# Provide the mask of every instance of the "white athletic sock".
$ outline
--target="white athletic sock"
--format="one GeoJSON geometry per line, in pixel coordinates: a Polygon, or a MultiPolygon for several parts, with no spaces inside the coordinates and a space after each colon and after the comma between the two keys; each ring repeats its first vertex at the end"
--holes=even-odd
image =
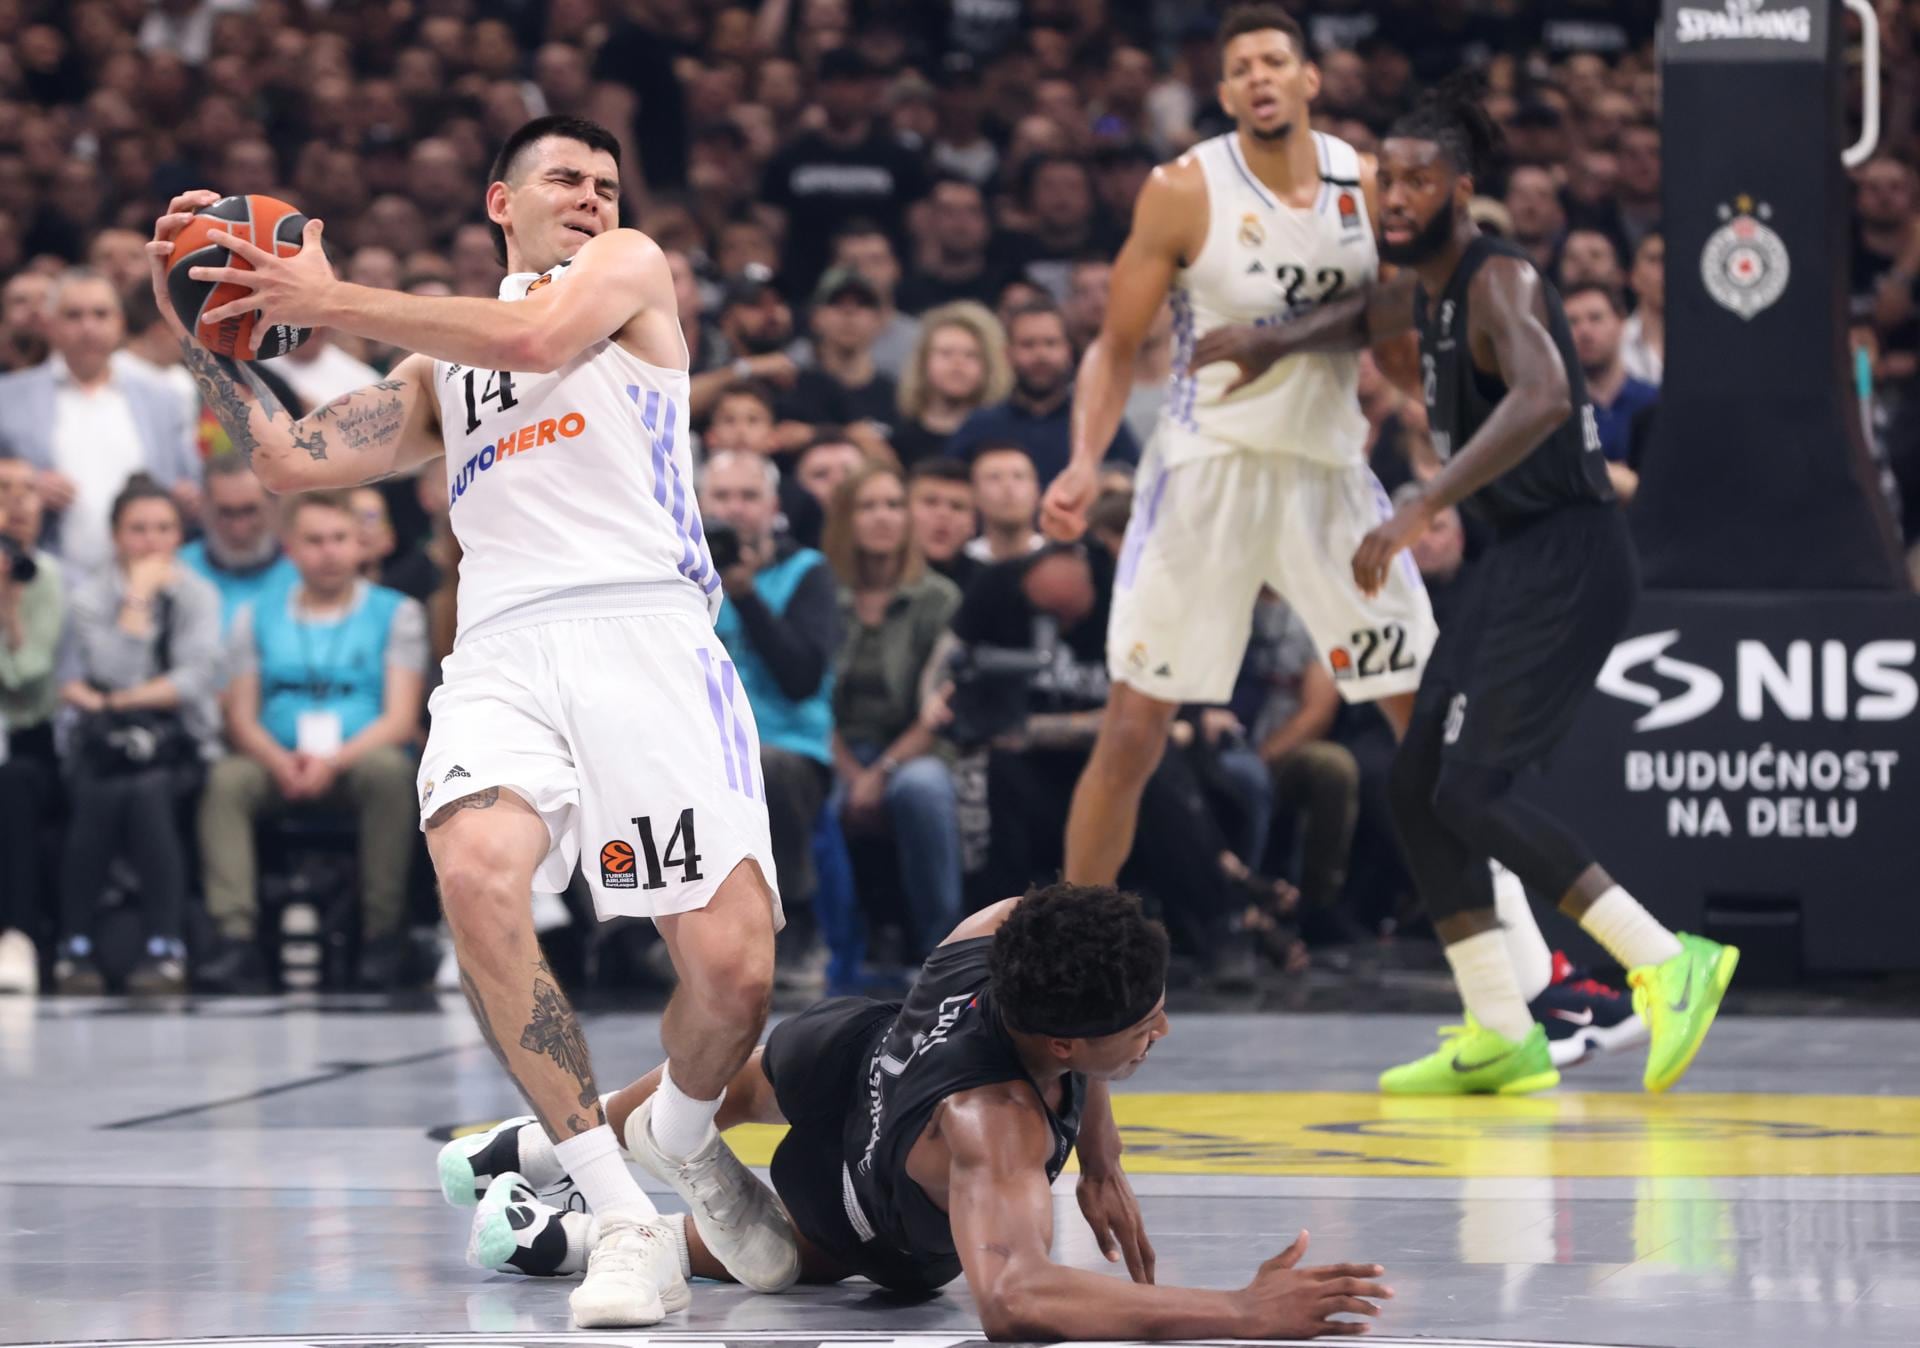
{"type": "Polygon", "coordinates": [[[1680,954],[1682,948],[1676,937],[1620,886],[1614,885],[1604,892],[1588,909],[1580,920],[1580,926],[1627,969],[1659,964],[1680,954]]]}
{"type": "Polygon", "coordinates": [[[1552,979],[1552,955],[1539,928],[1524,886],[1518,877],[1495,860],[1490,862],[1496,908],[1521,996],[1529,1003],[1546,990],[1552,979]]]}
{"type": "MultiPolygon", "coordinates": [[[[599,1236],[598,1220],[589,1216],[570,1212],[566,1215],[565,1227],[570,1247],[561,1271],[568,1273],[584,1270],[587,1257],[599,1236]]],[[[669,1212],[658,1215],[657,1223],[668,1232],[678,1258],[679,1267],[683,1277],[691,1278],[690,1257],[685,1231],[688,1214],[683,1212],[669,1212]]]]}
{"type": "Polygon", "coordinates": [[[1507,945],[1500,931],[1487,931],[1445,946],[1445,953],[1466,1008],[1479,1023],[1518,1044],[1526,1038],[1535,1024],[1517,983],[1507,945]]]}
{"type": "Polygon", "coordinates": [[[698,1150],[705,1141],[725,1095],[724,1089],[715,1099],[705,1101],[694,1099],[683,1092],[674,1081],[669,1068],[663,1068],[661,1083],[652,1099],[651,1132],[654,1143],[665,1156],[676,1161],[684,1160],[698,1150]]]}
{"type": "Polygon", "coordinates": [[[558,1184],[567,1177],[567,1169],[542,1125],[536,1122],[520,1127],[516,1137],[518,1173],[532,1185],[536,1191],[544,1191],[558,1184]]]}
{"type": "Polygon", "coordinates": [[[682,1212],[672,1212],[661,1215],[660,1222],[669,1233],[679,1262],[679,1267],[683,1277],[691,1277],[690,1254],[686,1237],[686,1224],[689,1214],[682,1212]]]}
{"type": "Polygon", "coordinates": [[[646,1217],[656,1217],[658,1210],[636,1181],[622,1158],[618,1141],[609,1126],[604,1124],[555,1144],[555,1152],[594,1213],[602,1219],[614,1212],[637,1210],[646,1217]]]}

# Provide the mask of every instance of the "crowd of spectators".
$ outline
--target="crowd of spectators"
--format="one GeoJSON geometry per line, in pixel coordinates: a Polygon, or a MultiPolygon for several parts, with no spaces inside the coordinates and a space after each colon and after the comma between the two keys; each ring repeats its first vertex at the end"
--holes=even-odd
{"type": "MultiPolygon", "coordinates": [[[[169,195],[190,187],[276,195],[323,220],[335,268],[355,282],[423,294],[494,296],[503,272],[481,207],[484,169],[507,132],[544,112],[592,116],[623,138],[622,213],[666,248],[692,364],[700,500],[726,593],[718,629],[745,681],[761,730],[775,856],[790,915],[780,966],[790,986],[851,985],[866,949],[881,964],[913,961],[968,910],[1057,871],[1066,806],[1108,691],[1103,641],[1115,559],[1172,360],[1170,315],[1146,343],[1083,545],[1048,544],[1034,527],[1039,494],[1066,462],[1076,360],[1097,329],[1133,200],[1154,164],[1221,130],[1213,12],[1173,0],[0,0],[0,468],[0,989],[249,990],[272,978],[256,831],[287,817],[341,820],[354,855],[357,978],[377,987],[410,977],[408,927],[434,921],[410,780],[430,693],[452,639],[458,557],[439,463],[407,481],[280,502],[267,495],[198,400],[152,297],[142,245],[169,195]],[[109,968],[95,942],[106,909],[133,914],[139,933],[130,966],[109,968]]],[[[1313,124],[1368,150],[1424,83],[1466,63],[1483,66],[1509,158],[1476,187],[1475,218],[1519,243],[1560,284],[1618,488],[1630,501],[1661,379],[1665,340],[1654,0],[1300,0],[1323,77],[1313,124]]],[[[1378,806],[1390,736],[1374,711],[1343,706],[1295,616],[1266,595],[1232,703],[1185,711],[1147,794],[1129,881],[1158,905],[1190,976],[1232,988],[1393,932],[1409,900],[1378,806]]],[[[1855,323],[1871,376],[1867,410],[1896,476],[1920,457],[1920,212],[1911,160],[1915,4],[1882,0],[1891,111],[1881,154],[1856,172],[1855,323]]],[[[286,404],[302,411],[378,377],[401,353],[326,330],[260,370],[286,404]]],[[[1370,457],[1390,490],[1430,470],[1423,407],[1363,361],[1370,457]]],[[[1442,617],[1478,539],[1448,511],[1414,550],[1442,617]]],[[[1905,522],[1920,532],[1920,483],[1907,481],[1905,522]]]]}

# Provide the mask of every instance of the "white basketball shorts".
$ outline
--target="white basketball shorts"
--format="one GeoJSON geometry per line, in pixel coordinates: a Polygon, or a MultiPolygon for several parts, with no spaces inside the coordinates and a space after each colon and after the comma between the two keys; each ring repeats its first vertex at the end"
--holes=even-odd
{"type": "Polygon", "coordinates": [[[1270,585],[1301,616],[1339,690],[1348,701],[1367,701],[1416,689],[1438,632],[1427,595],[1411,554],[1397,557],[1383,591],[1369,598],[1355,584],[1350,561],[1365,535],[1392,512],[1387,497],[1366,464],[1329,465],[1292,456],[1235,450],[1166,466],[1150,451],[1136,483],[1133,511],[1118,564],[1107,646],[1110,677],[1154,698],[1179,703],[1220,703],[1229,699],[1243,659],[1260,587],[1270,585]]]}
{"type": "Polygon", "coordinates": [[[494,786],[522,796],[547,824],[551,847],[534,876],[533,889],[566,890],[576,864],[582,862],[599,918],[669,915],[702,908],[741,860],[756,860],[774,893],[776,929],[783,923],[767,817],[756,724],[734,666],[697,603],[678,609],[614,617],[561,618],[464,639],[444,663],[444,683],[431,697],[431,731],[417,779],[423,826],[438,808],[494,786]]]}

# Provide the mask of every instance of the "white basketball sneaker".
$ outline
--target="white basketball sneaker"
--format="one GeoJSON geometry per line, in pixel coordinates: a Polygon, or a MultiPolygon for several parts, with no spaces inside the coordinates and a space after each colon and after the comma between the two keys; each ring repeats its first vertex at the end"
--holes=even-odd
{"type": "Polygon", "coordinates": [[[585,1278],[569,1297],[574,1322],[581,1328],[643,1326],[657,1323],[670,1313],[687,1310],[691,1298],[671,1229],[659,1218],[621,1211],[598,1220],[598,1238],[588,1259],[585,1278]]]}
{"type": "Polygon", "coordinates": [[[651,1097],[629,1115],[624,1131],[628,1155],[650,1175],[672,1187],[689,1205],[690,1214],[705,1245],[740,1284],[760,1293],[782,1292],[796,1283],[801,1269],[796,1239],[791,1223],[773,1192],[747,1169],[712,1128],[700,1149],[683,1161],[673,1161],[660,1151],[650,1131],[651,1109],[656,1097],[651,1097]]]}
{"type": "Polygon", "coordinates": [[[497,1179],[509,1174],[522,1181],[554,1207],[567,1208],[570,1183],[550,1141],[534,1116],[517,1116],[480,1132],[457,1137],[445,1144],[438,1155],[437,1170],[443,1197],[454,1206],[473,1206],[497,1179]]]}
{"type": "Polygon", "coordinates": [[[596,1223],[586,1212],[568,1210],[542,1200],[521,1176],[509,1172],[495,1176],[475,1209],[466,1258],[472,1266],[490,1271],[538,1276],[567,1276],[583,1272],[596,1234],[596,1223]]]}

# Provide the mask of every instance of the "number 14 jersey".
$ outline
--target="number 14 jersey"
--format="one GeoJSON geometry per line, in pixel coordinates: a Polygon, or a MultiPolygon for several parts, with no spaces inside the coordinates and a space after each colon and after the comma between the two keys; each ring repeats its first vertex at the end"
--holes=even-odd
{"type": "Polygon", "coordinates": [[[1364,451],[1368,427],[1357,403],[1358,354],[1301,354],[1278,362],[1249,386],[1227,397],[1223,390],[1239,376],[1233,365],[1219,362],[1196,370],[1189,363],[1197,340],[1217,327],[1242,324],[1272,325],[1295,320],[1320,305],[1365,288],[1376,275],[1379,260],[1361,186],[1358,154],[1347,142],[1311,132],[1320,172],[1319,190],[1311,207],[1287,206],[1252,174],[1234,131],[1198,144],[1190,153],[1202,168],[1208,200],[1208,228],[1200,250],[1176,274],[1171,293],[1174,323],[1173,375],[1158,430],[1158,452],[1164,465],[1239,451],[1293,455],[1338,467],[1358,463],[1364,451]]]}
{"type": "MultiPolygon", "coordinates": [[[[433,370],[446,451],[451,524],[462,548],[458,598],[459,640],[553,616],[613,615],[658,607],[664,589],[690,590],[704,601],[710,618],[720,605],[720,580],[707,549],[697,503],[688,423],[689,375],[642,361],[608,337],[549,373],[484,370],[436,360],[433,370]]],[[[500,298],[517,301],[542,285],[568,283],[568,262],[543,273],[518,273],[503,280],[500,298]]]]}

